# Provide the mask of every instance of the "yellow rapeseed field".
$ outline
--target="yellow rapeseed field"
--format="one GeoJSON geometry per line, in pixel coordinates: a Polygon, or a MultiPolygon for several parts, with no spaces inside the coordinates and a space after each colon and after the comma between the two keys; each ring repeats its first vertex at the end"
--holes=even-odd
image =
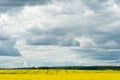
{"type": "Polygon", "coordinates": [[[0,80],[120,80],[120,71],[104,70],[0,70],[0,80]]]}

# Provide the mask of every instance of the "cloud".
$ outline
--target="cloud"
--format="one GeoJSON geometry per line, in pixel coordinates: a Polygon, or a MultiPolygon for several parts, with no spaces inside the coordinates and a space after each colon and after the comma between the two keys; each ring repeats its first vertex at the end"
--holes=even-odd
{"type": "Polygon", "coordinates": [[[71,48],[66,47],[62,48],[64,47],[48,46],[31,46],[25,45],[23,46],[22,44],[21,48],[19,45],[19,50],[23,51],[22,52],[22,57],[16,57],[0,56],[0,67],[14,68],[15,67],[31,67],[35,66],[33,67],[48,66],[91,66],[95,65],[96,66],[100,65],[103,66],[107,65],[111,66],[109,65],[115,65],[113,66],[117,65],[118,67],[119,63],[120,59],[119,60],[120,55],[118,54],[120,51],[120,50],[118,50],[110,49],[106,51],[106,49],[83,49],[71,47],[71,48]]]}
{"type": "Polygon", "coordinates": [[[26,41],[27,43],[31,45],[57,45],[58,43],[58,41],[55,37],[51,36],[43,36],[45,35],[41,36],[37,37],[37,36],[33,38],[32,36],[31,40],[29,37],[26,41]]]}
{"type": "MultiPolygon", "coordinates": [[[[30,60],[31,56],[36,55],[40,55],[37,53],[40,53],[41,58],[39,58],[38,58],[32,61],[36,64],[38,64],[40,60],[41,59],[42,59],[43,63],[42,61],[40,65],[47,65],[48,61],[50,61],[54,63],[52,64],[56,64],[56,60],[59,62],[63,60],[63,61],[67,61],[65,62],[58,63],[58,65],[65,65],[66,63],[71,64],[76,64],[81,63],[81,65],[85,65],[89,63],[89,59],[92,62],[88,65],[95,64],[104,62],[106,63],[103,64],[109,64],[109,62],[105,62],[105,61],[119,61],[118,56],[119,58],[119,51],[109,51],[109,49],[116,49],[114,50],[120,49],[120,37],[119,39],[120,34],[119,23],[120,17],[119,13],[120,9],[120,5],[119,1],[115,0],[91,0],[93,1],[82,0],[76,1],[78,0],[63,0],[59,1],[55,0],[51,1],[45,0],[46,1],[40,0],[41,1],[35,0],[36,1],[29,0],[19,1],[15,0],[15,2],[6,0],[0,3],[2,9],[5,9],[6,6],[8,10],[5,12],[0,12],[0,44],[1,50],[0,48],[1,55],[11,55],[13,56],[23,54],[21,55],[25,55],[29,56],[24,58],[29,58],[28,60],[28,64],[33,65],[35,64],[30,60]],[[45,46],[49,46],[63,48],[63,53],[58,51],[57,55],[53,54],[48,50],[44,49],[42,54],[40,51],[42,51],[38,48],[42,48],[45,46]],[[71,50],[71,47],[76,47],[80,48],[80,52],[79,50],[77,51],[71,50]],[[67,57],[63,57],[65,56],[72,56],[73,61],[72,61],[67,57]],[[30,48],[27,48],[21,49],[21,47],[25,46],[25,45],[30,48]],[[69,48],[68,51],[64,51],[65,47],[69,48]],[[64,56],[61,58],[59,60],[58,56],[64,56]],[[73,56],[72,51],[76,56],[77,54],[77,57],[73,56]],[[25,42],[23,43],[21,42],[19,43],[20,40],[25,42]],[[51,58],[55,56],[55,59],[51,58]],[[102,51],[100,51],[96,50],[98,49],[102,51]],[[36,49],[34,48],[39,47],[36,49]],[[71,54],[66,54],[69,53],[71,54]],[[41,56],[44,55],[46,56],[41,56]],[[82,55],[84,56],[79,56],[82,55]]],[[[48,64],[51,65],[52,63],[48,64]]]]}
{"type": "Polygon", "coordinates": [[[81,0],[83,3],[84,4],[90,8],[91,9],[95,11],[100,11],[106,7],[105,4],[108,0],[103,1],[105,0],[95,0],[89,1],[85,0],[81,0]]]}
{"type": "Polygon", "coordinates": [[[0,6],[17,6],[30,5],[28,4],[32,5],[41,4],[46,4],[50,2],[52,1],[50,0],[49,1],[47,0],[42,1],[44,0],[33,0],[35,1],[31,0],[24,0],[18,1],[20,0],[13,0],[15,1],[11,0],[3,0],[5,1],[1,0],[0,1],[0,6]]]}
{"type": "Polygon", "coordinates": [[[5,1],[1,0],[0,1],[0,12],[5,12],[9,11],[13,9],[14,11],[14,9],[16,10],[20,10],[21,8],[22,7],[26,5],[32,5],[30,6],[39,5],[45,5],[52,2],[51,0],[33,0],[35,1],[31,0],[3,0],[5,1]],[[18,8],[16,9],[14,8],[18,8]]]}
{"type": "Polygon", "coordinates": [[[31,4],[29,5],[41,4],[45,4],[51,1],[52,0],[47,1],[49,0],[43,0],[45,1],[41,0],[33,0],[35,1],[31,0],[24,0],[18,1],[20,0],[13,0],[15,1],[11,0],[3,0],[5,1],[1,0],[0,1],[0,6],[18,6],[27,5],[31,4]]]}
{"type": "Polygon", "coordinates": [[[73,51],[77,52],[79,56],[80,53],[80,56],[82,52],[83,53],[82,56],[83,58],[87,58],[85,57],[97,60],[107,60],[105,61],[110,60],[119,60],[120,55],[119,54],[120,51],[118,50],[112,50],[98,49],[73,49],[73,51]]]}
{"type": "Polygon", "coordinates": [[[8,36],[4,35],[0,35],[0,40],[8,40],[10,38],[8,36]]]}
{"type": "Polygon", "coordinates": [[[20,51],[19,53],[18,49],[16,49],[14,45],[15,45],[15,42],[10,40],[0,40],[0,55],[3,56],[21,56],[20,51]]]}
{"type": "MultiPolygon", "coordinates": [[[[11,12],[9,12],[5,14],[1,14],[1,26],[7,25],[6,29],[10,29],[9,33],[12,37],[14,36],[15,37],[16,36],[26,40],[26,42],[30,45],[48,45],[75,46],[80,46],[81,48],[80,43],[82,46],[82,48],[88,47],[89,48],[119,48],[119,42],[117,37],[113,38],[111,37],[118,36],[119,36],[119,22],[116,23],[119,19],[114,16],[115,15],[112,16],[111,14],[115,14],[108,11],[109,4],[111,3],[111,0],[109,1],[100,1],[102,0],[94,1],[94,0],[89,3],[86,1],[80,0],[82,1],[69,1],[65,0],[67,1],[53,1],[51,4],[30,6],[25,6],[18,12],[12,12],[13,15],[11,15],[11,12]],[[95,6],[99,3],[102,3],[100,4],[99,4],[98,8],[93,7],[95,6]],[[72,6],[73,3],[77,4],[74,6],[72,6]],[[84,41],[81,39],[85,38],[84,41]],[[114,31],[117,29],[117,30],[115,33],[114,31]],[[111,45],[109,44],[113,44],[113,46],[111,45]],[[92,4],[96,3],[95,4],[95,5],[92,4]],[[77,41],[76,39],[77,37],[77,41]]],[[[114,4],[118,5],[114,0],[114,4]]],[[[31,1],[30,1],[31,3],[33,2],[31,1]]]]}
{"type": "Polygon", "coordinates": [[[31,36],[27,37],[26,38],[26,42],[30,45],[49,45],[64,46],[80,46],[80,45],[79,41],[75,40],[72,36],[73,35],[68,34],[67,31],[66,31],[62,28],[57,27],[59,28],[54,28],[47,30],[43,30],[38,27],[33,27],[29,29],[28,28],[29,34],[31,36]],[[70,37],[65,37],[68,36],[70,37]]]}
{"type": "MultiPolygon", "coordinates": [[[[1,31],[0,38],[0,55],[3,56],[21,56],[21,54],[17,48],[15,48],[16,40],[15,39],[11,39],[10,35],[6,34],[4,31],[1,31]]],[[[2,30],[2,28],[0,29],[2,30]]]]}

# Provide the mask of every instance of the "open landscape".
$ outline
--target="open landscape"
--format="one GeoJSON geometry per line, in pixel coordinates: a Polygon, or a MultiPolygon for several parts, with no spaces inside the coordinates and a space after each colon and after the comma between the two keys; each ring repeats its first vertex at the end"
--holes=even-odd
{"type": "Polygon", "coordinates": [[[120,0],[0,0],[0,80],[120,80],[120,0]]]}
{"type": "Polygon", "coordinates": [[[83,70],[67,69],[1,69],[0,72],[0,80],[120,80],[120,71],[118,70],[83,70]]]}

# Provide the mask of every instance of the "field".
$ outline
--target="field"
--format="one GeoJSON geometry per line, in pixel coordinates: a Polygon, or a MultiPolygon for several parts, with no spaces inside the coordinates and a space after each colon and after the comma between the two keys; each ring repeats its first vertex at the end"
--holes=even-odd
{"type": "Polygon", "coordinates": [[[45,69],[47,70],[0,70],[0,80],[120,80],[120,71],[106,70],[58,70],[60,69],[56,70],[49,70],[45,69]]]}

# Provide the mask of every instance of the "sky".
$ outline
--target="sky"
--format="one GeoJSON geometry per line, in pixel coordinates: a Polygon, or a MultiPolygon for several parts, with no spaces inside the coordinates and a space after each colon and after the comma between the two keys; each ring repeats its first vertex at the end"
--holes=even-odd
{"type": "Polygon", "coordinates": [[[120,66],[119,61],[120,63],[120,0],[0,0],[0,68],[6,68],[23,67],[27,67],[54,66],[86,66],[107,65],[113,65],[120,66]]]}

